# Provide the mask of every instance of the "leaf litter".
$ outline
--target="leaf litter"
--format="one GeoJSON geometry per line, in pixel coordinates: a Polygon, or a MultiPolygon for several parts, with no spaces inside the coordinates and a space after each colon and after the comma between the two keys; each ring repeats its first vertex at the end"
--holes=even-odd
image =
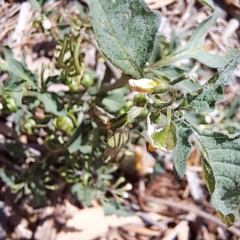
{"type": "MultiPolygon", "coordinates": [[[[181,180],[177,180],[173,173],[171,161],[161,153],[157,152],[157,156],[163,158],[163,168],[155,166],[154,180],[149,175],[136,173],[128,178],[133,178],[133,189],[129,192],[129,197],[124,203],[133,211],[133,216],[121,217],[113,216],[105,216],[103,207],[95,200],[91,200],[91,207],[88,207],[68,194],[60,196],[54,195],[48,197],[55,202],[52,206],[36,209],[23,202],[16,204],[10,191],[1,182],[0,212],[4,216],[0,223],[0,229],[1,237],[8,235],[8,239],[66,239],[166,239],[238,239],[240,235],[240,225],[239,221],[233,227],[226,229],[216,212],[209,203],[209,195],[203,182],[200,155],[198,149],[193,147],[188,159],[187,176],[181,180]],[[193,192],[197,189],[198,196],[193,192]]],[[[25,21],[20,13],[24,4],[0,1],[0,51],[3,44],[7,44],[12,47],[14,53],[17,57],[23,52],[27,53],[29,69],[41,57],[42,51],[54,50],[48,49],[49,41],[43,36],[37,36],[31,35],[31,24],[25,25],[24,36],[19,43],[14,41],[19,21],[25,21]],[[37,52],[32,52],[32,46],[43,43],[37,52]]],[[[154,0],[146,0],[150,7],[161,12],[162,20],[161,32],[168,39],[174,30],[176,35],[187,33],[181,40],[181,45],[185,44],[190,32],[196,24],[206,17],[209,10],[205,7],[197,5],[195,1],[173,0],[160,1],[154,0]]],[[[204,49],[215,54],[224,54],[228,48],[240,49],[240,42],[236,30],[236,24],[226,18],[227,14],[231,17],[236,14],[236,7],[233,1],[225,1],[228,11],[221,10],[220,17],[217,23],[210,31],[204,45],[204,49]]],[[[239,93],[239,89],[231,82],[224,90],[227,95],[226,101],[221,101],[218,106],[231,106],[232,102],[239,93]]],[[[65,1],[49,2],[46,7],[50,9],[60,8],[60,12],[67,7],[74,15],[74,5],[65,1]]],[[[16,138],[1,127],[1,133],[0,138],[1,142],[16,138]]],[[[140,156],[137,161],[141,162],[143,168],[147,168],[146,159],[142,157],[146,151],[143,146],[138,152],[140,156]]],[[[1,153],[0,158],[0,164],[11,164],[11,160],[7,159],[2,155],[4,149],[0,149],[1,153]]],[[[240,69],[236,69],[233,82],[239,84],[240,69]]],[[[219,121],[219,107],[212,117],[219,121]]],[[[206,80],[212,73],[211,71],[203,73],[206,80]]],[[[240,111],[234,113],[237,122],[240,118],[240,111]]],[[[0,121],[7,127],[12,121],[6,122],[0,121]]],[[[217,125],[214,130],[221,130],[221,125],[217,125]]],[[[142,169],[141,173],[147,171],[142,169]]]]}

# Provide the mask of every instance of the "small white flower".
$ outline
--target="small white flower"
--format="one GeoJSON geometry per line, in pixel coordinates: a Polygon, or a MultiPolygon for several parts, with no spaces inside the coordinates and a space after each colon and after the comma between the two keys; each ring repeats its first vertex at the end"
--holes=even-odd
{"type": "Polygon", "coordinates": [[[131,90],[136,91],[142,93],[153,93],[156,86],[159,85],[159,81],[152,79],[148,79],[144,78],[139,80],[131,79],[129,81],[129,85],[131,90]]]}
{"type": "Polygon", "coordinates": [[[210,115],[206,115],[205,118],[205,122],[209,124],[213,123],[212,122],[212,117],[210,115]]]}
{"type": "Polygon", "coordinates": [[[158,149],[166,153],[170,153],[169,152],[166,148],[163,147],[159,148],[159,146],[155,145],[155,144],[152,137],[153,134],[159,132],[163,130],[163,128],[161,128],[157,129],[154,123],[151,123],[150,117],[150,113],[149,112],[147,119],[147,132],[146,130],[142,131],[141,135],[145,138],[146,141],[150,144],[148,148],[150,151],[154,151],[158,149]]]}
{"type": "Polygon", "coordinates": [[[124,198],[128,198],[129,196],[130,195],[126,192],[122,192],[121,196],[124,198]]]}
{"type": "Polygon", "coordinates": [[[52,26],[51,21],[49,19],[46,19],[42,20],[42,27],[46,30],[50,30],[52,26]]]}
{"type": "Polygon", "coordinates": [[[127,183],[124,188],[125,191],[129,191],[132,190],[132,184],[128,183],[127,183]]]}

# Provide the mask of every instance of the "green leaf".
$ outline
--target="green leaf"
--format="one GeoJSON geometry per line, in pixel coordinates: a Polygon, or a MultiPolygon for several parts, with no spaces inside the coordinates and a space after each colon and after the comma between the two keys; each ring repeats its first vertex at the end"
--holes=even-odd
{"type": "Polygon", "coordinates": [[[70,31],[71,27],[69,24],[65,24],[67,25],[58,25],[58,31],[60,35],[61,39],[63,39],[65,34],[66,34],[70,31]]]}
{"type": "Polygon", "coordinates": [[[28,2],[30,2],[32,9],[33,10],[40,12],[42,12],[42,7],[40,3],[42,1],[36,0],[28,0],[28,2]]]}
{"type": "Polygon", "coordinates": [[[21,93],[17,92],[10,92],[8,95],[14,99],[16,103],[16,104],[18,107],[22,107],[22,99],[23,95],[21,93]]]}
{"type": "Polygon", "coordinates": [[[13,188],[15,184],[6,174],[4,169],[0,169],[0,178],[8,187],[13,188]]]}
{"type": "Polygon", "coordinates": [[[174,85],[175,89],[176,89],[183,92],[192,92],[198,90],[201,86],[198,81],[194,82],[190,81],[192,80],[187,79],[185,80],[180,82],[174,85]]]}
{"type": "Polygon", "coordinates": [[[20,78],[14,74],[10,73],[9,76],[9,78],[5,81],[4,82],[4,88],[5,86],[4,90],[8,90],[17,92],[21,92],[22,90],[22,85],[23,87],[25,83],[26,85],[26,81],[22,79],[18,79],[20,78]]]}
{"type": "Polygon", "coordinates": [[[213,0],[198,0],[205,5],[206,5],[212,9],[213,11],[214,9],[214,4],[213,0]]]}
{"type": "Polygon", "coordinates": [[[79,146],[79,148],[78,148],[81,153],[86,154],[91,154],[92,152],[93,147],[89,145],[84,146],[83,144],[83,146],[79,146]]]}
{"type": "Polygon", "coordinates": [[[240,52],[239,50],[230,50],[224,55],[218,56],[220,55],[214,55],[207,52],[203,50],[195,50],[190,52],[185,56],[188,58],[192,58],[198,61],[211,68],[222,68],[224,67],[231,62],[236,55],[237,54],[240,52]]]}
{"type": "Polygon", "coordinates": [[[168,66],[164,66],[155,70],[154,69],[154,73],[159,76],[166,77],[168,78],[168,81],[173,80],[179,77],[183,74],[184,74],[185,71],[182,69],[172,65],[168,66]]]}
{"type": "Polygon", "coordinates": [[[191,126],[184,121],[182,120],[178,120],[172,123],[174,124],[176,131],[176,137],[177,139],[176,146],[173,150],[173,156],[174,170],[175,174],[178,178],[182,178],[185,173],[188,158],[190,154],[191,149],[191,145],[189,142],[189,137],[192,135],[193,131],[191,126]]]}
{"type": "Polygon", "coordinates": [[[125,216],[129,216],[133,215],[133,213],[129,208],[129,207],[124,206],[112,200],[105,200],[107,201],[101,200],[101,203],[104,210],[105,215],[110,215],[125,216]]]}
{"type": "Polygon", "coordinates": [[[97,193],[97,189],[95,189],[89,186],[85,186],[81,185],[78,183],[77,183],[73,185],[71,190],[73,194],[76,194],[77,198],[85,204],[89,206],[91,205],[91,201],[96,197],[97,193]]]}
{"type": "Polygon", "coordinates": [[[144,2],[143,0],[130,0],[126,1],[112,0],[113,1],[105,0],[89,0],[92,23],[96,38],[100,47],[104,54],[110,61],[124,72],[131,75],[133,77],[138,79],[144,76],[143,69],[152,52],[155,38],[160,22],[160,17],[157,13],[150,10],[144,2]]]}
{"type": "MultiPolygon", "coordinates": [[[[70,154],[72,154],[78,150],[79,150],[80,145],[82,141],[82,137],[79,131],[77,136],[76,133],[76,131],[68,143],[69,145],[68,144],[67,148],[70,154]]],[[[81,127],[76,129],[78,130],[77,131],[80,129],[82,129],[81,127]]]]}
{"type": "Polygon", "coordinates": [[[57,116],[64,116],[66,115],[66,111],[63,107],[63,106],[59,101],[58,96],[54,93],[36,93],[36,96],[40,102],[41,101],[44,105],[45,109],[46,112],[51,113],[57,116]]]}
{"type": "Polygon", "coordinates": [[[79,119],[77,128],[75,130],[70,138],[66,144],[66,148],[67,148],[70,154],[72,154],[78,150],[81,145],[82,141],[82,134],[81,136],[82,130],[82,123],[84,116],[83,112],[80,112],[78,118],[79,119]]]}
{"type": "Polygon", "coordinates": [[[123,94],[119,92],[114,93],[106,97],[102,100],[102,104],[105,106],[106,110],[112,113],[118,112],[121,108],[125,107],[126,103],[126,102],[125,98],[123,94]]]}
{"type": "Polygon", "coordinates": [[[6,61],[0,58],[0,69],[11,73],[17,76],[22,80],[28,81],[24,85],[29,87],[36,88],[37,87],[35,77],[29,70],[25,69],[23,65],[21,63],[14,59],[12,52],[9,48],[5,47],[4,50],[5,57],[6,61]]]}
{"type": "Polygon", "coordinates": [[[223,56],[214,55],[206,52],[203,49],[203,45],[207,34],[211,26],[216,22],[218,15],[218,11],[214,11],[212,15],[211,15],[200,23],[193,32],[189,40],[185,46],[174,53],[168,56],[166,56],[162,59],[154,64],[151,68],[154,67],[160,67],[169,65],[176,61],[187,58],[191,58],[195,59],[209,67],[214,68],[220,68],[224,67],[234,58],[236,54],[240,52],[239,50],[230,50],[223,56]]]}
{"type": "Polygon", "coordinates": [[[14,115],[13,126],[14,131],[18,134],[16,135],[20,135],[21,131],[20,130],[20,124],[19,124],[21,121],[22,116],[24,115],[24,111],[22,107],[21,109],[19,109],[16,111],[14,115]]]}
{"type": "Polygon", "coordinates": [[[211,26],[216,22],[218,15],[218,11],[214,11],[212,15],[211,15],[200,23],[195,29],[192,34],[189,40],[184,48],[177,53],[180,53],[186,51],[190,51],[192,50],[201,48],[203,45],[207,34],[211,26]]]}
{"type": "Polygon", "coordinates": [[[194,141],[200,149],[203,160],[203,168],[204,176],[209,192],[212,194],[211,199],[211,203],[221,214],[223,221],[228,225],[226,226],[231,226],[238,217],[239,215],[238,210],[240,203],[240,163],[239,159],[240,153],[240,135],[230,136],[219,132],[203,131],[195,128],[196,132],[193,136],[194,141]]]}
{"type": "Polygon", "coordinates": [[[225,69],[221,70],[220,70],[204,85],[198,90],[195,92],[191,94],[187,94],[188,106],[193,108],[198,112],[202,111],[209,112],[213,110],[214,110],[216,101],[223,99],[223,91],[222,87],[227,84],[230,80],[235,68],[236,68],[239,62],[239,57],[240,55],[237,55],[225,69]]]}
{"type": "Polygon", "coordinates": [[[74,132],[73,133],[69,140],[66,144],[66,148],[67,148],[70,154],[72,154],[78,150],[79,150],[80,147],[82,142],[82,125],[81,127],[84,117],[84,113],[82,112],[80,112],[78,116],[78,125],[74,132]]]}

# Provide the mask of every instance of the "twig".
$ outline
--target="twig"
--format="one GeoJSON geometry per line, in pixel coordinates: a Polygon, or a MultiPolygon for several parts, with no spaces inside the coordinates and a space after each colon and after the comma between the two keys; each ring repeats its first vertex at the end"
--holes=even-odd
{"type": "MultiPolygon", "coordinates": [[[[142,200],[152,202],[159,204],[163,204],[168,206],[172,208],[179,209],[188,212],[192,212],[199,216],[208,220],[223,228],[239,237],[240,237],[240,230],[233,226],[229,228],[226,228],[225,224],[219,219],[217,217],[213,216],[206,212],[194,206],[188,205],[188,206],[178,203],[169,201],[161,198],[157,198],[153,197],[149,196],[151,197],[146,197],[142,200]]],[[[153,211],[153,208],[150,208],[145,206],[147,209],[153,211]]]]}
{"type": "Polygon", "coordinates": [[[148,225],[150,225],[154,226],[160,230],[160,231],[165,232],[167,229],[166,225],[160,222],[160,223],[152,218],[147,214],[143,212],[141,212],[137,215],[142,219],[142,221],[148,225]]]}
{"type": "MultiPolygon", "coordinates": [[[[184,225],[188,224],[188,220],[183,220],[178,224],[177,224],[173,230],[166,236],[161,240],[172,240],[176,238],[178,233],[181,231],[182,227],[184,227],[184,225]]],[[[187,216],[186,216],[187,219],[191,217],[187,216]]]]}

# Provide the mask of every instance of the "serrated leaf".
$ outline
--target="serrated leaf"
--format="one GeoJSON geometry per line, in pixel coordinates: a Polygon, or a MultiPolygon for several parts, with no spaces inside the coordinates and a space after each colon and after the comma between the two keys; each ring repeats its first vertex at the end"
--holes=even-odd
{"type": "Polygon", "coordinates": [[[193,132],[192,127],[184,121],[182,120],[178,120],[172,123],[174,124],[176,131],[176,140],[177,138],[176,146],[173,150],[173,156],[174,170],[175,174],[178,178],[182,178],[185,173],[186,169],[187,161],[190,154],[191,149],[191,145],[189,142],[189,138],[192,134],[193,132]]]}
{"type": "Polygon", "coordinates": [[[105,0],[89,0],[92,23],[96,38],[100,47],[104,54],[110,61],[124,72],[137,79],[143,77],[143,69],[152,52],[155,38],[160,22],[160,17],[157,13],[150,10],[142,0],[130,0],[126,1],[112,0],[113,1],[105,0]]]}
{"type": "Polygon", "coordinates": [[[36,98],[37,96],[38,100],[42,102],[44,106],[46,112],[51,113],[57,116],[64,116],[66,115],[66,111],[63,107],[63,106],[59,101],[58,96],[54,93],[36,93],[36,98]]]}
{"type": "Polygon", "coordinates": [[[239,215],[238,210],[240,203],[240,135],[236,136],[229,136],[225,134],[217,132],[203,131],[195,128],[196,132],[193,136],[194,141],[200,149],[203,160],[203,164],[204,176],[209,192],[212,194],[211,199],[211,204],[221,213],[223,221],[229,226],[233,224],[235,220],[239,215]]]}
{"type": "Polygon", "coordinates": [[[153,67],[160,67],[169,65],[177,61],[182,59],[191,58],[195,59],[209,67],[214,68],[220,68],[224,67],[234,58],[236,54],[240,52],[239,50],[232,50],[228,51],[225,55],[221,56],[211,54],[203,50],[203,45],[207,34],[210,28],[216,21],[218,16],[218,12],[214,11],[212,15],[211,15],[200,23],[193,32],[189,40],[185,46],[168,56],[166,56],[162,59],[154,64],[153,63],[153,67]]]}
{"type": "Polygon", "coordinates": [[[222,87],[227,84],[230,80],[235,68],[236,68],[239,62],[239,57],[240,55],[237,55],[225,69],[221,70],[220,70],[204,85],[198,90],[195,92],[191,94],[187,94],[188,106],[193,108],[198,112],[202,111],[209,112],[213,110],[214,110],[216,101],[223,99],[223,91],[222,87]]]}

